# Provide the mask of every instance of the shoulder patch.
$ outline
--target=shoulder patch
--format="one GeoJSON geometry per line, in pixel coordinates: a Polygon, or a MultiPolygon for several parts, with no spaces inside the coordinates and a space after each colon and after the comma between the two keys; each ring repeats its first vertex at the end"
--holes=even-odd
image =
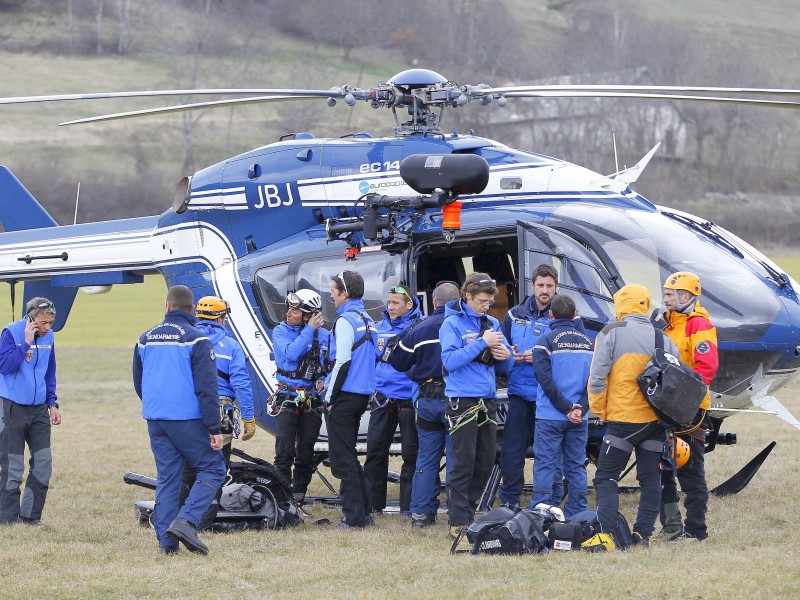
{"type": "Polygon", "coordinates": [[[216,360],[216,356],[212,346],[209,352],[211,360],[214,361],[216,360]]]}
{"type": "Polygon", "coordinates": [[[706,341],[701,341],[696,345],[695,349],[698,354],[707,354],[710,350],[710,346],[708,342],[706,341]]]}

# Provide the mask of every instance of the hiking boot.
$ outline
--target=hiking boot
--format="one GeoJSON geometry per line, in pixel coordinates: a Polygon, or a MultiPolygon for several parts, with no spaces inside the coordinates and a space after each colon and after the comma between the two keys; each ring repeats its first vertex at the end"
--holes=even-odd
{"type": "Polygon", "coordinates": [[[660,541],[670,542],[683,535],[684,531],[682,527],[678,528],[679,529],[664,528],[657,534],[656,539],[660,541]]]}
{"type": "Polygon", "coordinates": [[[632,541],[631,546],[639,546],[645,549],[649,549],[649,537],[644,536],[638,532],[634,531],[632,534],[632,541]]]}
{"type": "Polygon", "coordinates": [[[179,546],[160,546],[159,549],[160,554],[167,555],[175,555],[179,553],[179,546]]]}
{"type": "Polygon", "coordinates": [[[467,526],[465,525],[449,525],[449,534],[452,539],[457,539],[461,533],[467,526]]]}
{"type": "MultiPolygon", "coordinates": [[[[363,530],[365,526],[360,526],[352,525],[347,522],[345,517],[342,517],[339,523],[335,529],[337,531],[359,531],[363,530]]],[[[371,525],[374,525],[374,521],[372,521],[371,525]]]]}
{"type": "Polygon", "coordinates": [[[676,543],[687,540],[701,541],[705,538],[700,538],[695,535],[690,533],[686,531],[681,531],[668,540],[666,540],[670,543],[676,543]]]}
{"type": "Polygon", "coordinates": [[[432,525],[435,523],[435,515],[429,515],[425,514],[413,513],[411,517],[411,525],[413,529],[423,529],[432,525]]]}
{"type": "Polygon", "coordinates": [[[171,524],[167,530],[167,534],[184,544],[189,551],[202,554],[207,555],[209,551],[208,547],[199,539],[196,527],[185,519],[178,517],[171,524]]]}

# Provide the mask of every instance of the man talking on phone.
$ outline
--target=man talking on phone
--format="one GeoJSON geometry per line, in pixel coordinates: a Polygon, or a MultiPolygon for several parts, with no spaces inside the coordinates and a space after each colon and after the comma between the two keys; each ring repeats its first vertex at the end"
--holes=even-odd
{"type": "Polygon", "coordinates": [[[52,470],[51,447],[51,425],[61,424],[61,418],[56,393],[56,365],[52,327],[56,312],[53,303],[46,298],[35,297],[26,304],[26,317],[5,326],[0,337],[0,397],[2,401],[2,419],[0,426],[0,524],[21,522],[33,525],[39,525],[47,493],[52,470]],[[30,469],[20,504],[20,489],[24,468],[24,452],[27,443],[30,454],[30,469]]]}

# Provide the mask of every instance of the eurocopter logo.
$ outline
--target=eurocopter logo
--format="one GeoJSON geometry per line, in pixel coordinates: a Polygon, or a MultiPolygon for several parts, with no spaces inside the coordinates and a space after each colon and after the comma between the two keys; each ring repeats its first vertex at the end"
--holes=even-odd
{"type": "Polygon", "coordinates": [[[372,184],[366,181],[359,182],[359,192],[362,194],[366,194],[372,191],[406,185],[404,181],[400,180],[380,181],[372,184]]]}
{"type": "Polygon", "coordinates": [[[365,194],[369,193],[369,191],[370,187],[368,182],[366,181],[361,181],[359,185],[359,191],[361,194],[365,194]]]}

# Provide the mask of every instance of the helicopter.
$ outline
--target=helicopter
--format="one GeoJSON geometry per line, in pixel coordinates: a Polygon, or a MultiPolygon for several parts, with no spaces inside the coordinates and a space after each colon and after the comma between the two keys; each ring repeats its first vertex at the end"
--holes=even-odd
{"type": "MultiPolygon", "coordinates": [[[[336,317],[329,291],[330,278],[345,269],[357,270],[365,279],[364,307],[379,321],[391,286],[409,285],[426,314],[432,311],[432,291],[439,280],[462,282],[471,271],[489,272],[500,290],[490,313],[500,318],[528,294],[532,269],[545,262],[558,270],[560,292],[573,297],[587,332],[594,335],[614,319],[613,294],[628,282],[642,283],[658,298],[666,275],[683,269],[697,273],[703,283],[703,300],[719,333],[720,368],[711,388],[713,430],[707,447],[736,443],[736,434],[720,431],[724,418],[740,412],[771,412],[799,429],[800,424],[773,395],[800,369],[800,285],[755,248],[707,219],[651,203],[631,188],[657,150],[657,145],[635,166],[606,176],[556,158],[516,149],[472,133],[443,132],[443,114],[473,102],[501,107],[524,98],[597,97],[723,103],[796,109],[798,90],[656,86],[517,86],[459,85],[429,69],[409,69],[368,90],[344,85],[328,89],[224,89],[121,92],[0,98],[0,105],[107,98],[233,94],[244,97],[109,114],[61,123],[73,125],[243,104],[292,101],[355,105],[358,101],[393,112],[394,135],[379,138],[363,132],[322,140],[306,132],[288,134],[277,141],[210,166],[180,180],[171,205],[162,215],[59,227],[7,168],[0,168],[0,222],[0,280],[10,283],[13,303],[15,282],[25,281],[24,299],[40,294],[53,299],[59,309],[54,329],[62,328],[78,289],[99,294],[113,286],[141,283],[145,274],[161,273],[169,286],[183,284],[197,296],[218,295],[230,303],[229,329],[248,354],[258,425],[273,433],[275,421],[266,408],[276,384],[270,332],[285,318],[287,292],[312,288],[323,297],[323,316],[329,327],[336,317]]],[[[772,449],[768,446],[739,477],[746,484],[772,449]]],[[[365,414],[358,437],[363,452],[368,418],[365,414]]],[[[328,445],[324,425],[318,447],[328,445]]]]}

